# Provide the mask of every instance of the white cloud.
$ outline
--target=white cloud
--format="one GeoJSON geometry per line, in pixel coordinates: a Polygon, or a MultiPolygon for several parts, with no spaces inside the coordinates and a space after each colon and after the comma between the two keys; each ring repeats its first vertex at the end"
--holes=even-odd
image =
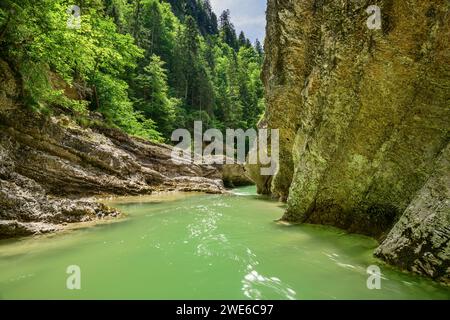
{"type": "Polygon", "coordinates": [[[231,18],[238,34],[242,29],[253,42],[257,38],[262,41],[264,39],[266,19],[265,16],[266,0],[211,0],[212,6],[218,18],[223,10],[230,9],[231,14],[231,18]]]}

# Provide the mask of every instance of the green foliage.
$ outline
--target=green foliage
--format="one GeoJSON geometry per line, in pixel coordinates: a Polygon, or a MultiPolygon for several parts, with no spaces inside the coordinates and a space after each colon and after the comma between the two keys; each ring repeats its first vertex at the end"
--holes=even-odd
{"type": "Polygon", "coordinates": [[[234,26],[231,22],[230,17],[230,12],[231,11],[227,10],[221,14],[220,19],[220,35],[222,40],[232,48],[236,50],[239,48],[239,44],[238,40],[236,36],[236,32],[234,26]]]}
{"type": "Polygon", "coordinates": [[[151,58],[150,63],[144,68],[143,73],[136,77],[136,82],[138,90],[135,95],[135,105],[138,110],[140,110],[145,117],[156,121],[159,131],[163,133],[166,136],[170,136],[172,131],[175,129],[175,123],[179,101],[178,99],[169,97],[169,88],[167,82],[167,72],[164,68],[164,63],[159,56],[153,55],[151,58]]]}
{"type": "Polygon", "coordinates": [[[84,0],[81,5],[81,29],[69,29],[67,23],[69,16],[66,9],[73,3],[67,0],[3,0],[0,5],[0,56],[11,65],[22,82],[22,98],[27,105],[36,110],[48,111],[54,106],[61,106],[80,115],[87,114],[88,110],[102,112],[109,124],[120,128],[131,134],[158,141],[169,139],[172,131],[177,127],[191,128],[195,120],[202,120],[206,127],[247,129],[255,127],[264,109],[263,90],[260,75],[263,56],[262,48],[259,42],[253,47],[242,31],[237,38],[228,10],[222,13],[219,24],[207,0],[84,0]],[[66,89],[71,87],[78,95],[68,95],[66,89]],[[53,74],[65,84],[56,83],[53,74]]]}
{"type": "Polygon", "coordinates": [[[140,113],[134,111],[133,105],[128,96],[128,86],[126,82],[122,80],[119,80],[110,75],[98,73],[94,81],[95,85],[99,92],[98,96],[100,108],[99,111],[104,114],[109,123],[116,125],[132,135],[144,137],[156,141],[161,141],[161,136],[157,131],[153,120],[145,117],[140,113]]]}

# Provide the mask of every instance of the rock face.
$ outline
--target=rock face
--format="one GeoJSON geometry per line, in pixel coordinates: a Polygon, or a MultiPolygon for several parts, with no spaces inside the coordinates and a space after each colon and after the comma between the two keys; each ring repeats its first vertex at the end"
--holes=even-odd
{"type": "Polygon", "coordinates": [[[59,224],[91,220],[108,216],[118,216],[118,212],[94,201],[84,199],[89,196],[150,194],[155,191],[195,191],[213,193],[224,192],[221,169],[210,166],[202,166],[184,162],[174,163],[171,159],[172,148],[168,146],[157,144],[131,137],[117,130],[99,127],[88,129],[82,128],[65,115],[51,117],[37,114],[26,110],[18,104],[17,85],[7,65],[1,61],[0,69],[0,238],[54,231],[60,228],[59,224]]]}
{"type": "Polygon", "coordinates": [[[402,267],[450,283],[450,208],[450,146],[447,146],[437,163],[436,170],[417,194],[400,219],[391,231],[387,238],[375,252],[377,256],[402,267]]]}
{"type": "MultiPolygon", "coordinates": [[[[270,129],[280,129],[280,153],[279,172],[271,179],[270,192],[289,204],[284,219],[295,222],[333,225],[350,231],[374,236],[385,241],[377,251],[377,255],[403,268],[448,281],[450,255],[449,200],[448,188],[450,171],[448,153],[450,121],[450,2],[441,0],[423,1],[308,0],[304,1],[268,0],[268,23],[265,47],[266,59],[263,76],[267,93],[266,123],[270,129]],[[371,30],[366,23],[370,15],[366,11],[370,5],[377,5],[381,10],[382,29],[371,30]]],[[[257,176],[253,181],[262,181],[257,176]]],[[[260,185],[259,190],[268,189],[260,185]]]]}
{"type": "Polygon", "coordinates": [[[236,164],[232,165],[221,165],[222,177],[224,183],[226,187],[237,187],[242,186],[253,185],[254,183],[248,176],[245,166],[240,164],[236,164]]]}

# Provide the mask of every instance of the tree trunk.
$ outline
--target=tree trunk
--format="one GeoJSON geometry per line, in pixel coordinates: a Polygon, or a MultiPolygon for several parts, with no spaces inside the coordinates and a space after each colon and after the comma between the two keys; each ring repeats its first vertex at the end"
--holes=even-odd
{"type": "Polygon", "coordinates": [[[93,85],[93,89],[94,97],[96,105],[96,111],[99,110],[100,106],[99,99],[96,87],[96,85],[93,85]]]}

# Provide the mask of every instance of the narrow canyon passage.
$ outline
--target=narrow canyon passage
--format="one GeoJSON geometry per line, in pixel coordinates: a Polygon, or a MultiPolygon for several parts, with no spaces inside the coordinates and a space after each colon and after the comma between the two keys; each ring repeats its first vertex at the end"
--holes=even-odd
{"type": "Polygon", "coordinates": [[[268,300],[370,300],[423,299],[450,300],[450,41],[450,0],[339,0],[0,0],[0,300],[29,299],[268,300]]]}

